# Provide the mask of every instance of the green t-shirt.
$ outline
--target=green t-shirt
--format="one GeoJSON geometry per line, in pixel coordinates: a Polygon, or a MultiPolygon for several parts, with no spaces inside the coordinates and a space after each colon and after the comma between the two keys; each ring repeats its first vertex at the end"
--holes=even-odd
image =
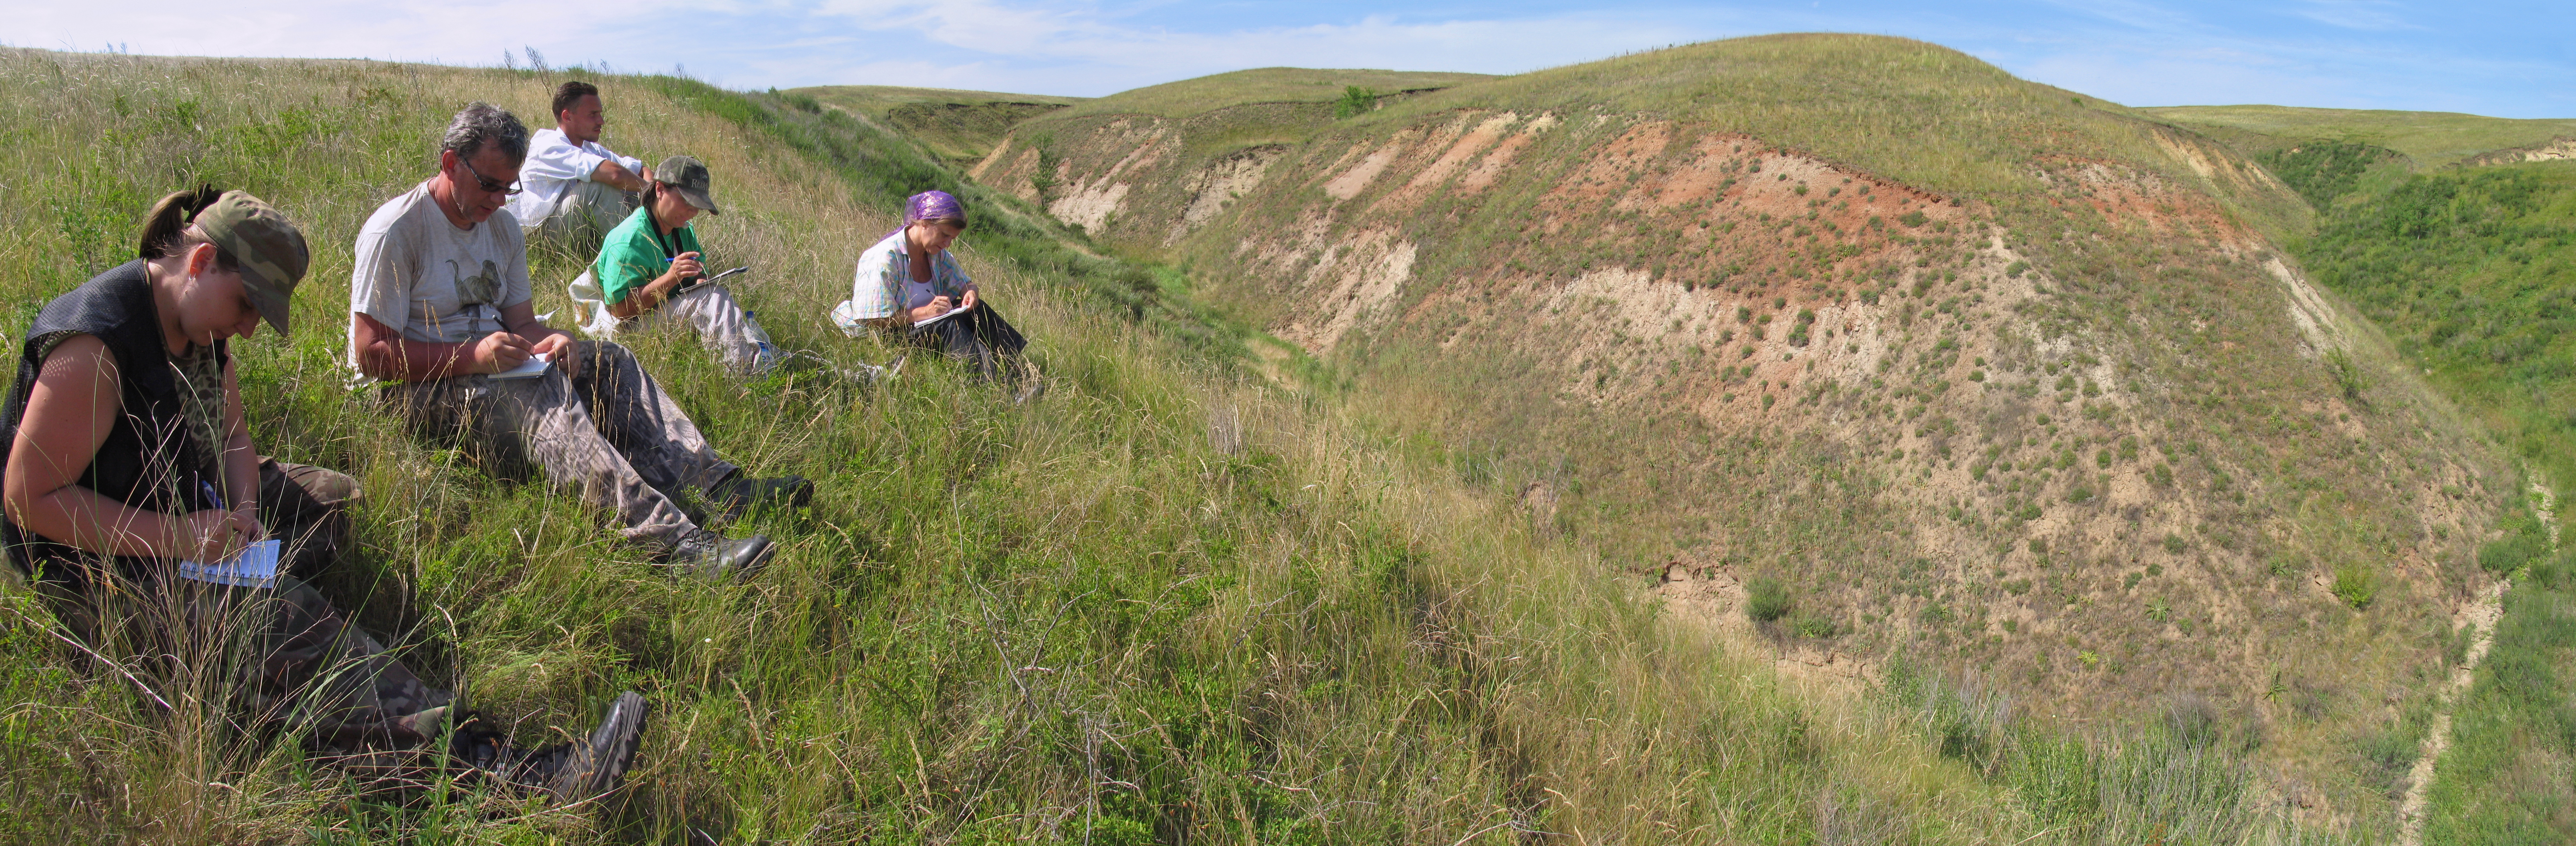
{"type": "Polygon", "coordinates": [[[638,209],[607,233],[592,271],[607,303],[621,303],[631,292],[648,284],[669,270],[670,259],[682,253],[694,251],[704,253],[690,225],[675,228],[668,239],[663,238],[651,218],[651,208],[647,206],[638,209]]]}

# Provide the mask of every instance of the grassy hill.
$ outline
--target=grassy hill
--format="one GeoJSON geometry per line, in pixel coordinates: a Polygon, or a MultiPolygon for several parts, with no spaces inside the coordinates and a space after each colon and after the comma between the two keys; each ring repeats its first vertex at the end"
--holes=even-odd
{"type": "Polygon", "coordinates": [[[1599,548],[1612,572],[1647,573],[1676,621],[1696,621],[1806,677],[1876,679],[1887,666],[1921,665],[2009,696],[2018,711],[2117,735],[2181,708],[2239,740],[2298,818],[2365,837],[2394,832],[2396,799],[2440,702],[2434,685],[2468,648],[2452,614],[2495,583],[2479,553],[2521,501],[2516,467],[2368,322],[2282,251],[2316,227],[2317,211],[2255,157],[2155,115],[2021,80],[1958,52],[1897,38],[1803,35],[1729,40],[1448,87],[1348,117],[1241,105],[1174,113],[1103,99],[1024,123],[973,172],[1124,251],[1187,267],[1195,293],[1279,337],[1372,424],[1469,484],[1518,498],[1540,527],[1599,548]]]}
{"type": "MultiPolygon", "coordinates": [[[[4,50],[0,63],[0,180],[18,201],[0,205],[11,335],[43,301],[120,260],[143,206],[171,188],[209,181],[262,195],[302,223],[316,251],[289,340],[265,334],[237,347],[256,441],[281,458],[345,469],[365,482],[360,554],[316,582],[432,679],[535,743],[584,727],[609,692],[640,688],[657,708],[630,790],[607,807],[546,810],[474,788],[384,794],[301,758],[296,738],[227,729],[219,673],[172,681],[136,664],[179,708],[167,713],[60,637],[45,604],[17,585],[1,590],[0,837],[15,842],[939,842],[1823,842],[2268,842],[2286,836],[2213,709],[2179,708],[2169,729],[2100,745],[2014,719],[1995,691],[1889,665],[1886,696],[1861,697],[1787,673],[1704,629],[1667,626],[1654,599],[1602,574],[1629,563],[1458,473],[1465,466],[1365,422],[1370,406],[1262,381],[1222,316],[1185,298],[1175,270],[1104,259],[1076,234],[919,156],[913,142],[798,97],[735,94],[683,79],[462,69],[366,62],[182,60],[4,50]],[[351,239],[374,206],[424,177],[446,116],[471,99],[535,114],[554,85],[571,74],[597,80],[617,115],[609,144],[648,160],[683,151],[708,162],[728,213],[701,224],[713,254],[757,268],[739,292],[783,344],[846,362],[893,354],[825,325],[858,250],[887,230],[903,193],[937,185],[967,192],[978,217],[962,248],[966,266],[1029,333],[1054,385],[1040,404],[1016,408],[945,364],[917,357],[899,381],[869,392],[800,372],[743,384],[685,339],[638,337],[633,346],[724,453],[757,473],[804,472],[821,491],[810,513],[759,518],[783,550],[760,579],[739,588],[671,578],[614,541],[601,515],[541,488],[496,484],[452,450],[404,437],[340,371],[351,239]]],[[[581,257],[538,254],[539,311],[559,310],[581,257]]],[[[1596,502],[1571,489],[1561,514],[1596,502]]]]}
{"type": "Polygon", "coordinates": [[[781,92],[789,97],[809,97],[822,104],[863,115],[926,145],[934,155],[949,161],[969,162],[982,158],[1013,124],[1080,103],[1089,98],[908,87],[855,85],[807,87],[781,92]]]}
{"type": "Polygon", "coordinates": [[[2241,147],[2247,154],[2261,154],[2311,141],[2355,141],[2382,147],[2404,154],[2419,168],[2440,167],[2492,152],[2544,146],[2557,139],[2576,138],[2576,119],[2508,119],[2456,113],[2306,108],[2263,105],[2162,107],[2138,109],[2140,113],[2197,129],[2241,147]]]}
{"type": "Polygon", "coordinates": [[[1231,72],[1134,89],[1084,103],[1064,115],[1149,114],[1167,118],[1183,118],[1229,108],[1254,104],[1331,103],[1343,97],[1349,87],[1359,87],[1383,96],[1436,90],[1493,77],[1471,73],[1274,67],[1231,72]]]}

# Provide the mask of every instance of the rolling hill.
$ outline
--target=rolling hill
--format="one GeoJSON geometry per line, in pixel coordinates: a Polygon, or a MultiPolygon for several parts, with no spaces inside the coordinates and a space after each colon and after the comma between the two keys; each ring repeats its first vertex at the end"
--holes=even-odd
{"type": "MultiPolygon", "coordinates": [[[[2333,109],[2248,105],[2140,108],[2141,113],[2203,131],[2256,155],[2312,141],[2348,141],[2366,143],[2400,152],[2422,169],[2493,157],[2499,153],[2548,155],[2552,149],[2576,138],[2576,119],[2506,119],[2456,113],[2333,109]]],[[[2564,150],[2554,157],[2569,157],[2564,150]]]]}
{"type": "Polygon", "coordinates": [[[2257,156],[2174,118],[2024,81],[1951,50],[1901,39],[1799,34],[1730,40],[1445,87],[1349,116],[1237,96],[1220,76],[1102,98],[1022,123],[972,173],[1131,255],[1185,267],[1197,295],[1294,346],[1277,352],[1418,456],[1521,505],[1534,526],[1602,551],[1601,577],[1634,572],[1677,620],[1696,621],[1798,677],[1881,681],[1892,667],[1929,667],[2067,726],[2114,735],[2163,720],[2209,725],[2263,765],[2269,790],[2300,819],[2364,836],[2391,831],[2420,746],[2475,632],[2460,617],[2497,584],[2479,554],[2522,503],[2515,462],[2290,249],[2317,230],[2319,212],[2257,156]]]}
{"type": "Polygon", "coordinates": [[[1078,104],[1088,98],[907,87],[862,85],[807,87],[781,92],[789,97],[809,97],[819,103],[865,117],[926,145],[934,156],[951,161],[970,161],[982,158],[1012,125],[1027,119],[1078,104]]]}

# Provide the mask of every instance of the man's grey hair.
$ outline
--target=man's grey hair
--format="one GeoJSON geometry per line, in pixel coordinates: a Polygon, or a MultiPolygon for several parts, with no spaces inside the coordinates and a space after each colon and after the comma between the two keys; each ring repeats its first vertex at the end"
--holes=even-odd
{"type": "Polygon", "coordinates": [[[524,161],[530,145],[530,132],[521,121],[505,110],[477,100],[457,113],[445,133],[440,146],[441,151],[456,153],[460,158],[470,158],[490,143],[514,163],[524,161]]]}

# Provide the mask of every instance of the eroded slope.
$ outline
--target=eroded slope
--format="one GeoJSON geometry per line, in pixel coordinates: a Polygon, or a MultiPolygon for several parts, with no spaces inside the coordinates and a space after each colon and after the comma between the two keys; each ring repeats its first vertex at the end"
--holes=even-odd
{"type": "Polygon", "coordinates": [[[2306,205],[2265,171],[2222,145],[1919,43],[1867,37],[1793,36],[1720,42],[1436,91],[1349,122],[1251,113],[1065,115],[1031,123],[978,168],[980,180],[1036,195],[1030,174],[1052,161],[1050,209],[1114,240],[1190,261],[1218,297],[1347,372],[1384,418],[1475,479],[1522,497],[1547,526],[1587,538],[1657,581],[1677,609],[1776,646],[1784,663],[1855,674],[1905,654],[2008,685],[2031,707],[2078,722],[2138,720],[2171,707],[2210,712],[2275,768],[2282,798],[2314,817],[2383,825],[2407,762],[2368,752],[2420,734],[2427,686],[2455,656],[2455,617],[2489,581],[2470,558],[2510,484],[2498,458],[2392,357],[2384,341],[2273,245],[2307,223],[2306,205]],[[1743,621],[1748,584],[1783,583],[1788,607],[1760,627],[1743,621]]]}

